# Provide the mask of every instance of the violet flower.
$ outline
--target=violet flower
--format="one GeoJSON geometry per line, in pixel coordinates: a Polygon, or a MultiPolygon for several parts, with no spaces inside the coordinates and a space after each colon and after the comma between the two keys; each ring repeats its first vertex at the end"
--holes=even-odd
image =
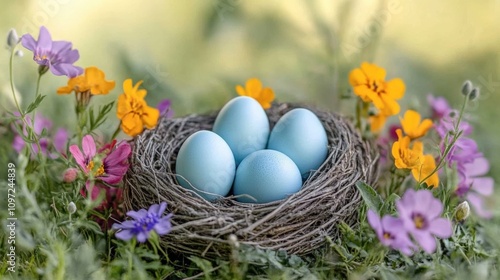
{"type": "Polygon", "coordinates": [[[368,221],[369,223],[376,233],[378,238],[383,245],[387,246],[400,251],[404,254],[408,256],[412,255],[416,248],[416,247],[410,239],[406,231],[402,220],[388,215],[385,216],[381,219],[375,212],[370,209],[367,214],[368,221]]]}
{"type": "Polygon", "coordinates": [[[492,212],[486,209],[484,198],[492,195],[494,190],[494,181],[492,177],[483,177],[489,170],[490,167],[487,159],[483,157],[479,157],[473,161],[464,165],[465,171],[465,176],[460,178],[460,182],[456,191],[456,195],[464,197],[468,200],[477,214],[483,218],[492,218],[492,212]]]}
{"type": "Polygon", "coordinates": [[[171,220],[173,214],[163,215],[164,211],[166,210],[167,204],[165,201],[160,204],[155,204],[150,207],[149,210],[142,209],[138,211],[130,211],[126,214],[134,220],[127,220],[120,224],[114,224],[112,228],[118,230],[115,236],[119,239],[127,241],[135,237],[139,243],[145,242],[150,236],[151,231],[155,231],[159,235],[164,235],[170,232],[172,227],[171,220]]]}
{"type": "Polygon", "coordinates": [[[166,117],[166,118],[170,118],[173,117],[174,113],[174,112],[171,107],[171,101],[168,99],[164,99],[157,105],[157,109],[160,111],[160,115],[166,117]]]}
{"type": "Polygon", "coordinates": [[[432,113],[432,118],[435,119],[440,119],[442,118],[449,113],[452,109],[449,105],[447,101],[444,97],[435,97],[432,95],[427,95],[427,100],[431,107],[432,113]]]}
{"type": "MultiPolygon", "coordinates": [[[[122,179],[129,167],[128,160],[131,153],[131,146],[125,142],[119,144],[115,147],[114,145],[105,145],[106,149],[103,150],[105,156],[97,169],[95,168],[97,151],[95,142],[91,135],[85,135],[82,140],[82,150],[76,145],[72,145],[69,149],[75,160],[87,176],[92,172],[93,178],[100,180],[111,185],[118,184],[122,179]]],[[[87,181],[87,186],[89,185],[90,181],[87,181]]]]}
{"type": "Polygon", "coordinates": [[[416,191],[412,189],[408,189],[401,199],[395,203],[400,217],[403,222],[405,228],[427,253],[433,253],[436,249],[436,241],[434,236],[441,238],[449,238],[452,234],[452,224],[448,219],[440,218],[443,208],[441,201],[433,196],[432,192],[428,190],[422,190],[416,191]]]}
{"type": "Polygon", "coordinates": [[[48,67],[53,74],[59,76],[65,75],[71,78],[81,75],[84,70],[80,67],[72,65],[79,59],[79,53],[76,49],[72,49],[72,43],[65,41],[52,41],[51,35],[45,27],[41,25],[38,40],[36,40],[29,34],[23,35],[21,39],[22,45],[34,53],[33,60],[38,64],[42,66],[48,67]]]}

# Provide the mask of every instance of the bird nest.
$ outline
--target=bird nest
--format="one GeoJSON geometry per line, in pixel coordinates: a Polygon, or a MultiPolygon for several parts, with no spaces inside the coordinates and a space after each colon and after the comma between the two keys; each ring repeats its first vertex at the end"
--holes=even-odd
{"type": "MultiPolygon", "coordinates": [[[[228,256],[231,242],[228,237],[233,233],[240,244],[246,244],[265,249],[284,250],[290,254],[305,255],[325,243],[325,237],[338,238],[339,232],[337,225],[341,220],[351,226],[358,222],[356,213],[361,201],[361,196],[355,185],[359,181],[374,183],[376,175],[375,159],[376,154],[351,125],[348,120],[336,114],[308,108],[314,112],[322,122],[328,136],[329,152],[328,157],[318,170],[310,175],[299,192],[283,200],[263,204],[241,203],[230,197],[223,198],[215,202],[206,201],[195,193],[180,186],[176,180],[175,167],[178,151],[185,140],[196,131],[212,129],[216,114],[204,115],[191,115],[186,117],[170,119],[162,118],[155,129],[145,132],[135,139],[130,169],[126,175],[124,195],[126,210],[147,209],[151,204],[166,201],[168,205],[168,211],[174,214],[172,221],[173,226],[172,231],[161,239],[162,246],[181,253],[214,258],[228,256]]],[[[283,114],[297,107],[308,107],[288,104],[275,104],[267,113],[272,127],[283,114]]]]}

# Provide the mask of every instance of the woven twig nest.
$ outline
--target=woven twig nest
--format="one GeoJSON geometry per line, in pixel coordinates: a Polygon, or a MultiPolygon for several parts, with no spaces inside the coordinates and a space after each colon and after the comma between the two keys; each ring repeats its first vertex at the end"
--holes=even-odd
{"type": "MultiPolygon", "coordinates": [[[[358,180],[373,184],[376,174],[374,151],[361,138],[347,120],[338,115],[308,108],[314,111],[325,127],[329,143],[329,154],[322,166],[307,179],[299,192],[283,200],[264,204],[251,204],[239,203],[230,197],[214,202],[207,201],[178,184],[175,175],[175,166],[177,154],[182,144],[192,133],[203,129],[211,131],[216,115],[195,115],[172,119],[162,118],[156,128],[146,132],[135,139],[130,168],[125,178],[125,206],[127,210],[147,209],[151,204],[167,200],[169,211],[175,215],[172,220],[173,228],[170,233],[162,237],[162,245],[177,252],[207,257],[214,257],[226,256],[230,247],[228,236],[234,233],[240,243],[252,245],[267,249],[284,250],[291,254],[303,255],[321,246],[325,241],[325,235],[336,239],[339,233],[337,227],[339,220],[351,225],[356,223],[356,212],[361,201],[361,197],[355,185],[358,180]]],[[[286,104],[275,104],[267,113],[272,127],[287,111],[300,106],[286,104]]]]}

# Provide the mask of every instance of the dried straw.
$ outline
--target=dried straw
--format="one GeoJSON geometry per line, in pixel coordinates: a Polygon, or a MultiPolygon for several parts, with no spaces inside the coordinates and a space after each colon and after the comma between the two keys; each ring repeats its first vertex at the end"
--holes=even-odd
{"type": "MultiPolygon", "coordinates": [[[[324,244],[326,235],[336,240],[339,233],[336,223],[343,221],[351,225],[356,223],[356,212],[360,204],[361,196],[354,184],[359,181],[374,183],[376,175],[375,153],[362,139],[346,119],[338,115],[309,108],[316,113],[326,129],[329,142],[329,155],[323,165],[307,179],[300,191],[284,200],[265,204],[251,204],[239,203],[230,197],[211,203],[178,185],[175,176],[175,164],[178,151],[186,138],[195,132],[203,129],[211,131],[216,115],[193,115],[182,118],[168,119],[162,118],[155,129],[147,131],[135,139],[130,169],[125,178],[125,206],[127,210],[147,208],[152,204],[164,201],[168,201],[168,211],[174,213],[172,232],[162,238],[162,245],[177,252],[213,258],[227,256],[230,248],[229,234],[235,234],[239,242],[267,249],[283,249],[289,253],[302,255],[308,253],[324,244]]],[[[288,111],[297,107],[308,107],[286,104],[277,104],[267,111],[272,126],[288,111]]]]}

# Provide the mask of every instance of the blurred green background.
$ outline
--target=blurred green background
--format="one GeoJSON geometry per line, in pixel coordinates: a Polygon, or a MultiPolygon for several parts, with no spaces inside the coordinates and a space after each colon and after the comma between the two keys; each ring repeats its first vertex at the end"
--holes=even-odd
{"type": "MultiPolygon", "coordinates": [[[[0,34],[6,34],[10,28],[15,27],[19,34],[30,33],[37,37],[39,25],[45,25],[50,31],[54,40],[69,40],[79,50],[81,58],[76,64],[83,67],[94,65],[104,70],[108,78],[117,81],[117,86],[109,96],[94,98],[93,104],[103,103],[117,98],[123,79],[144,80],[144,86],[148,91],[147,101],[154,106],[163,98],[171,99],[177,116],[215,110],[236,94],[234,87],[252,77],[259,77],[265,85],[273,88],[279,101],[311,103],[326,109],[353,115],[353,100],[342,100],[340,96],[348,94],[348,72],[364,61],[371,61],[387,69],[388,78],[401,77],[407,85],[403,108],[416,108],[421,112],[428,112],[426,95],[446,96],[456,108],[461,102],[460,88],[464,80],[468,79],[481,88],[481,97],[469,107],[470,118],[475,128],[474,137],[479,142],[480,148],[492,162],[491,174],[499,181],[500,158],[495,155],[499,147],[500,126],[496,123],[500,117],[499,103],[500,75],[500,0],[468,1],[395,0],[379,1],[234,0],[188,1],[159,0],[143,1],[128,0],[114,1],[87,0],[19,0],[3,1],[0,13],[0,34]]],[[[73,111],[73,96],[58,96],[55,92],[58,87],[66,84],[67,78],[47,75],[42,80],[42,93],[48,95],[39,111],[55,120],[57,124],[71,129],[75,122],[73,111]]],[[[24,49],[25,57],[15,59],[15,76],[16,84],[25,106],[33,99],[37,67],[32,60],[30,52],[24,49]]],[[[11,101],[8,85],[8,51],[0,53],[0,88],[2,104],[7,107],[11,101]]],[[[113,116],[107,126],[111,132],[117,124],[113,116]]]]}

